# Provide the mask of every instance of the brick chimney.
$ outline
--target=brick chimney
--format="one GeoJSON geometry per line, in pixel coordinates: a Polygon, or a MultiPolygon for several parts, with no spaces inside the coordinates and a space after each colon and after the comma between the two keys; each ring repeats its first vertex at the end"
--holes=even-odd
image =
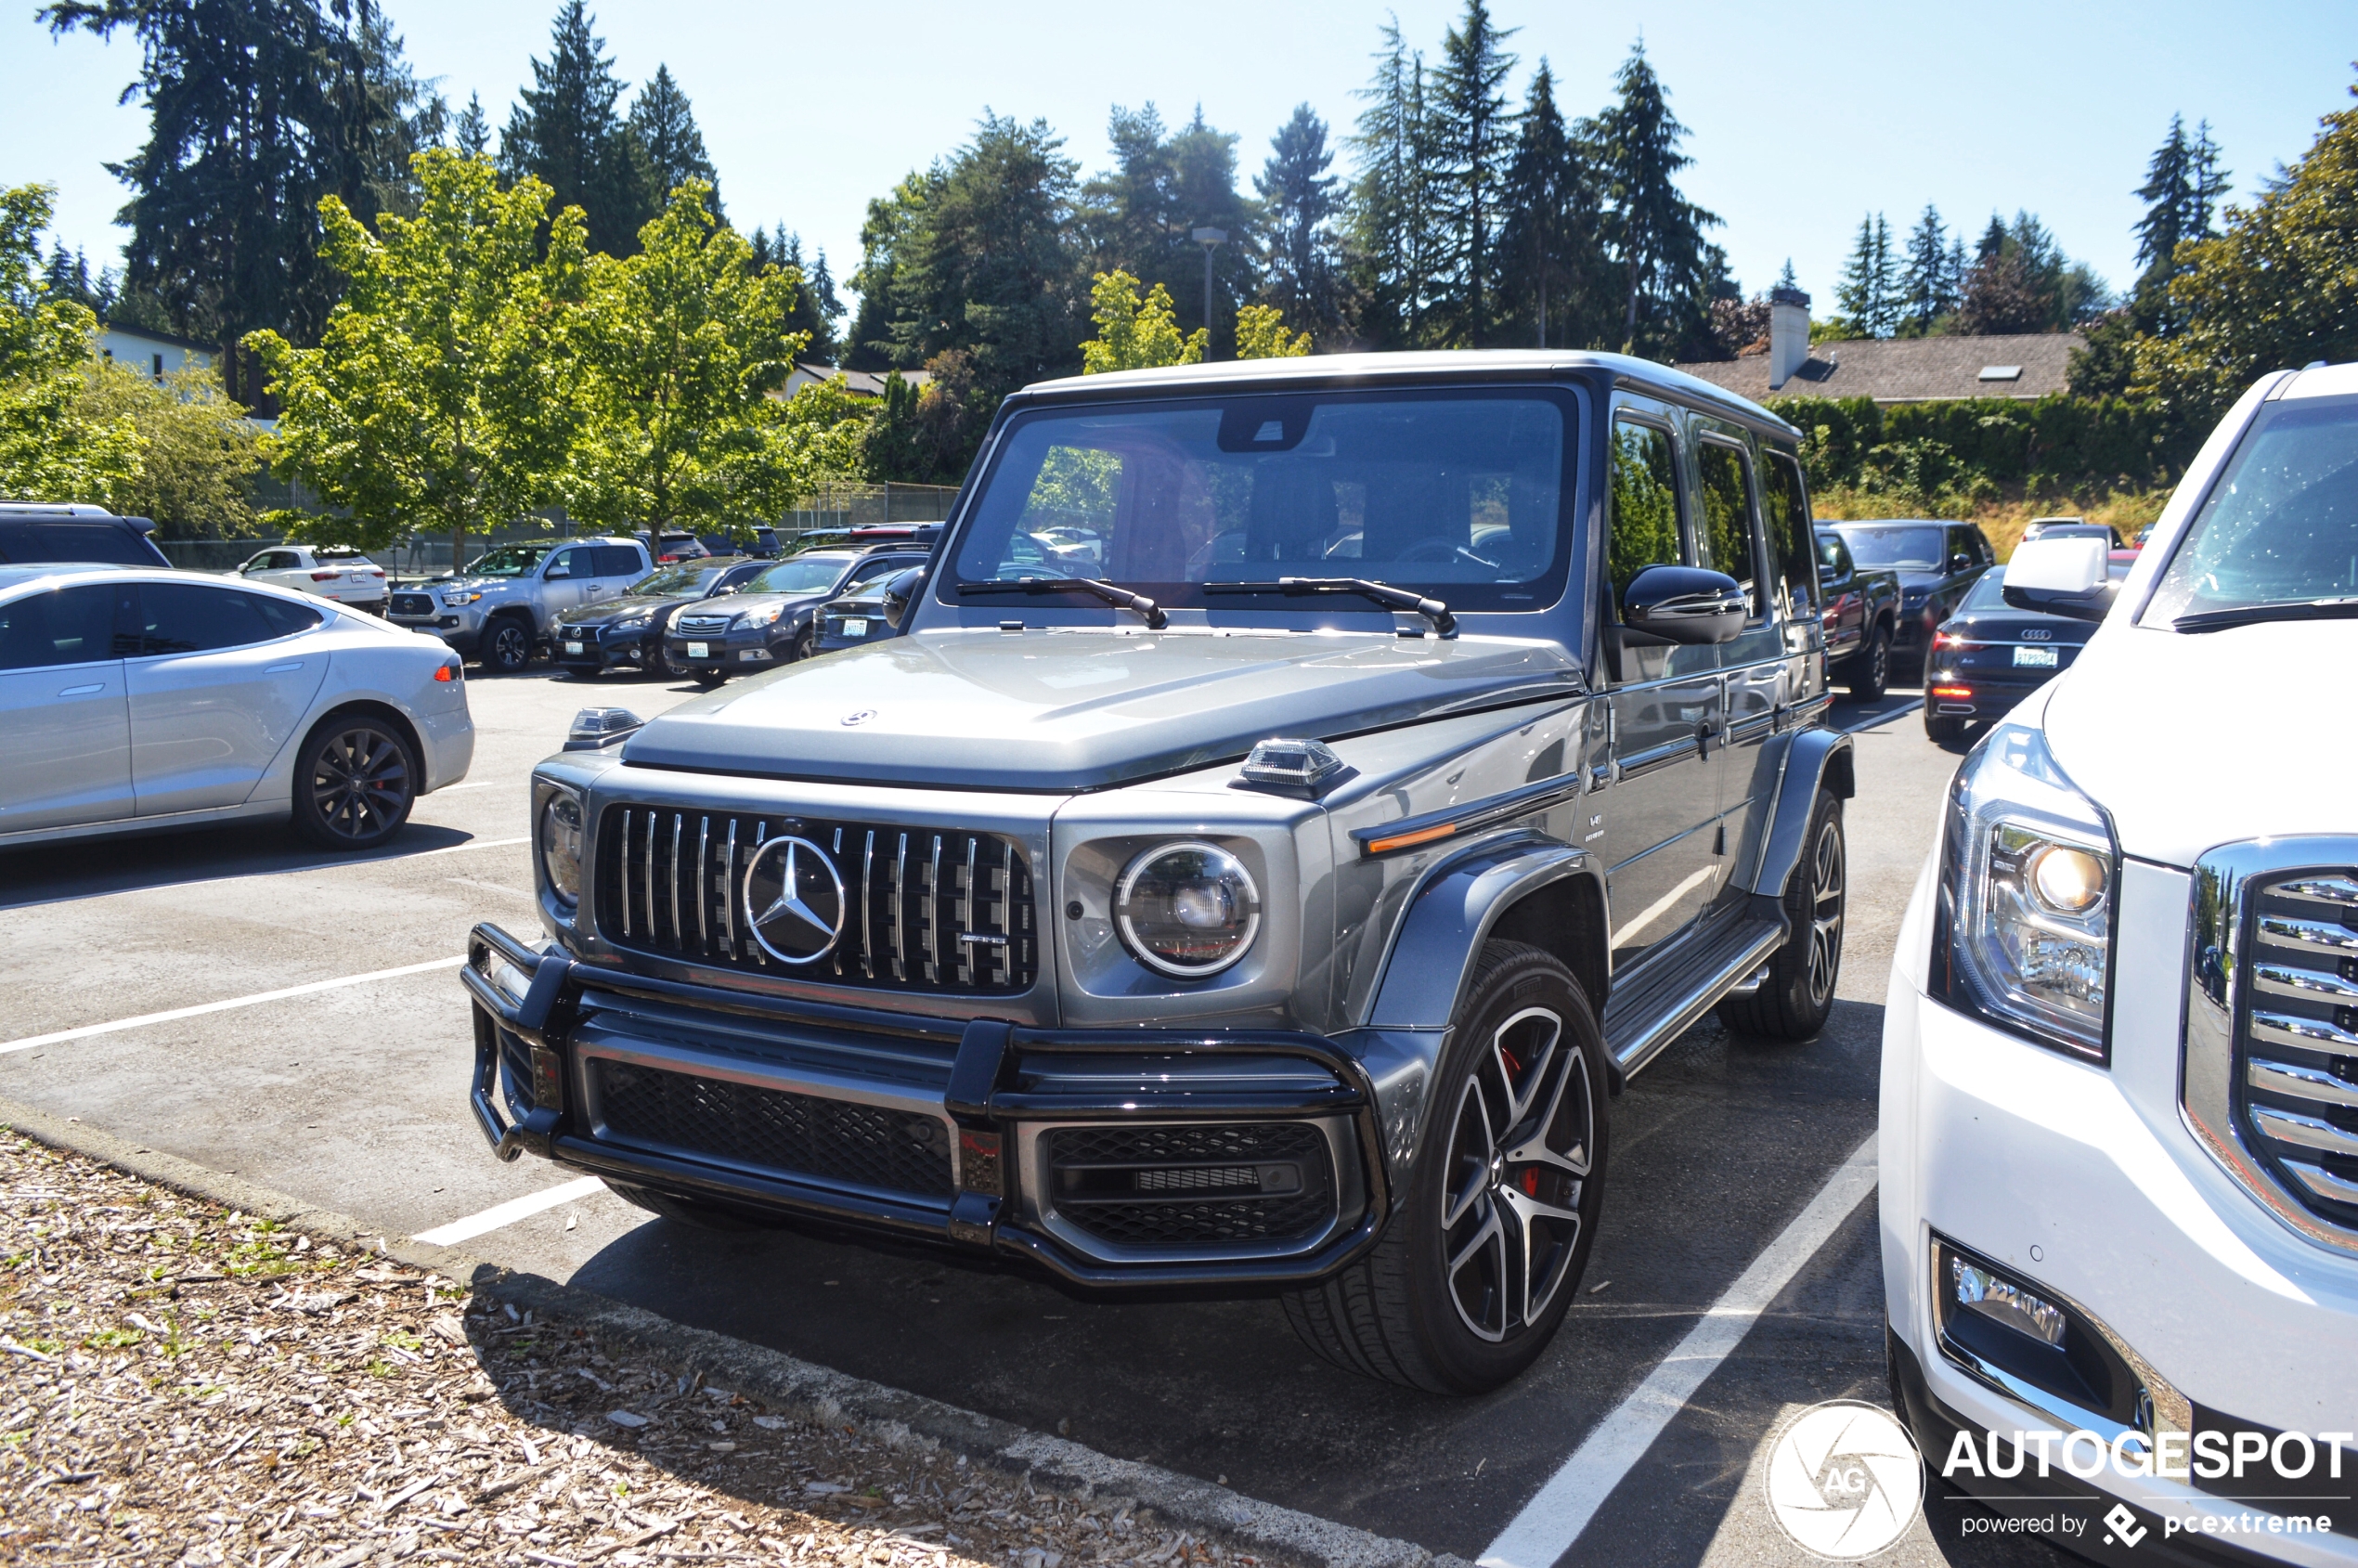
{"type": "Polygon", "coordinates": [[[1779,288],[1769,292],[1769,388],[1773,391],[1781,387],[1808,357],[1810,296],[1797,289],[1779,288]]]}

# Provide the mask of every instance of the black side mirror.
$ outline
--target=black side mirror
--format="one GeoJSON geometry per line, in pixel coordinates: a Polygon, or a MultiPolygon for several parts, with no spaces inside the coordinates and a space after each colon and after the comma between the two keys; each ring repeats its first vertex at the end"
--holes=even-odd
{"type": "Polygon", "coordinates": [[[1950,570],[1961,571],[1968,569],[1976,564],[1975,558],[1968,552],[1959,551],[1950,556],[1950,570]]]}
{"type": "Polygon", "coordinates": [[[1706,645],[1729,642],[1741,634],[1748,611],[1748,600],[1741,585],[1730,576],[1710,570],[1665,564],[1645,567],[1635,576],[1624,592],[1622,609],[1626,630],[1641,633],[1666,644],[1706,645]]]}

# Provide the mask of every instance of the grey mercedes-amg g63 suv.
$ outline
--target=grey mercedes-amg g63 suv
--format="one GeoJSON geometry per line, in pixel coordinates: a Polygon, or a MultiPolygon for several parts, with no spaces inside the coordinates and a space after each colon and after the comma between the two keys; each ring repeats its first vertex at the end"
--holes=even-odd
{"type": "Polygon", "coordinates": [[[1503,352],[1302,358],[1101,375],[1034,385],[1005,401],[933,555],[903,637],[771,671],[646,721],[593,709],[532,783],[541,940],[476,927],[464,977],[477,1008],[473,1112],[502,1157],[547,1156],[674,1220],[820,1224],[1023,1263],[1083,1289],[1279,1292],[1303,1338],[1341,1367],[1436,1392],[1490,1389],[1530,1364],[1565,1315],[1603,1212],[1612,1096],[1708,1010],[1748,1036],[1809,1037],[1827,1017],[1842,948],[1849,739],[1828,729],[1815,549],[1793,429],[1762,408],[1658,365],[1608,355],[1503,352]]]}

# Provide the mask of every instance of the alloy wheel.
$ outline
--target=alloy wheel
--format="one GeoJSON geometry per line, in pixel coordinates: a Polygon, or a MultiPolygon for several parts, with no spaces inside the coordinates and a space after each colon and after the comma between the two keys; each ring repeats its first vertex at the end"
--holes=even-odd
{"type": "Polygon", "coordinates": [[[1883,692],[1888,684],[1890,662],[1890,645],[1887,638],[1878,635],[1872,640],[1870,654],[1870,683],[1877,693],[1883,692]]]}
{"type": "Polygon", "coordinates": [[[1839,965],[1845,914],[1846,871],[1844,840],[1840,820],[1829,817],[1822,825],[1812,856],[1810,889],[1811,902],[1807,978],[1813,1005],[1822,1008],[1831,999],[1839,965]]]}
{"type": "Polygon", "coordinates": [[[1499,1026],[1463,1081],[1450,1128],[1440,1222],[1448,1290],[1465,1328],[1486,1341],[1500,1341],[1542,1316],[1567,1276],[1580,1234],[1582,1194],[1590,1173],[1595,1116],[1584,1051],[1568,1037],[1563,1019],[1550,1007],[1519,1010],[1499,1026]]]}
{"type": "Polygon", "coordinates": [[[356,728],[335,735],[322,749],[313,773],[311,786],[318,815],[330,833],[346,839],[368,838],[400,822],[413,790],[408,761],[400,746],[382,732],[369,728],[356,728]]]}
{"type": "Polygon", "coordinates": [[[522,669],[530,661],[530,638],[522,628],[511,620],[501,622],[493,634],[492,642],[493,664],[504,670],[522,669]]]}

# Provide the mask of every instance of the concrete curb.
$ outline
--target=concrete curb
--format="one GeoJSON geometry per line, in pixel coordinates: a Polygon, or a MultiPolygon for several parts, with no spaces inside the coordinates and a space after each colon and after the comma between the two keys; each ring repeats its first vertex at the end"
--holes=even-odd
{"type": "Polygon", "coordinates": [[[85,1123],[0,1098],[0,1124],[43,1144],[107,1163],[150,1182],[339,1243],[366,1245],[400,1263],[468,1282],[476,1292],[526,1309],[563,1315],[682,1374],[693,1373],[807,1419],[857,1427],[886,1444],[936,1445],[1084,1499],[1129,1499],[1168,1525],[1198,1535],[1214,1534],[1234,1547],[1326,1568],[1471,1568],[1462,1560],[1254,1498],[1148,1464],[1114,1458],[1075,1443],[810,1363],[538,1276],[502,1269],[458,1250],[396,1238],[351,1217],[124,1139],[85,1123]]]}

